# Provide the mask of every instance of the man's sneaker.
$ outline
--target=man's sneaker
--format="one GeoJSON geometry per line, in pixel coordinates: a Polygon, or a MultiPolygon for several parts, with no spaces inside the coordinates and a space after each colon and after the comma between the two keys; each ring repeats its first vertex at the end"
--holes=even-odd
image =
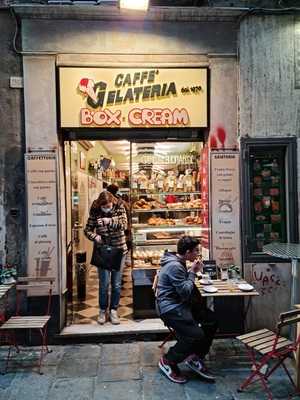
{"type": "Polygon", "coordinates": [[[105,324],[106,320],[106,311],[104,310],[100,310],[99,317],[98,315],[98,320],[97,320],[100,325],[101,325],[105,324]]]}
{"type": "Polygon", "coordinates": [[[116,310],[112,309],[110,312],[110,319],[112,324],[116,325],[120,324],[120,321],[116,310]]]}
{"type": "Polygon", "coordinates": [[[177,364],[169,362],[165,357],[161,357],[158,365],[160,369],[171,381],[179,384],[183,384],[187,382],[187,380],[181,373],[177,365],[177,364]]]}
{"type": "Polygon", "coordinates": [[[185,364],[191,369],[204,379],[209,382],[215,382],[215,378],[213,374],[208,370],[203,362],[203,361],[198,358],[194,357],[196,358],[192,358],[185,361],[185,364]]]}

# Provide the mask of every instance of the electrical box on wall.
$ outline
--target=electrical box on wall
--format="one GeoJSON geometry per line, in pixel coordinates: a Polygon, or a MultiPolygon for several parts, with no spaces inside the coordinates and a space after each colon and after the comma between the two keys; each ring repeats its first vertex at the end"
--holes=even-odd
{"type": "Polygon", "coordinates": [[[10,76],[10,88],[22,89],[24,85],[23,84],[23,77],[12,76],[11,78],[10,76]]]}

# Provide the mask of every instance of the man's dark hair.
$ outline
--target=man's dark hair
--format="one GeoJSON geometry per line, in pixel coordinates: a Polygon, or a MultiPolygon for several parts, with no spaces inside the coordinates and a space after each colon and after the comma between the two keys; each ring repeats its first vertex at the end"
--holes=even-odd
{"type": "Polygon", "coordinates": [[[185,255],[187,251],[193,251],[200,243],[200,242],[197,238],[189,236],[182,236],[184,237],[180,238],[177,244],[177,250],[178,254],[183,255],[185,255]]]}
{"type": "Polygon", "coordinates": [[[119,187],[118,186],[114,184],[110,184],[107,188],[107,191],[114,195],[115,197],[117,193],[119,189],[119,187]]]}

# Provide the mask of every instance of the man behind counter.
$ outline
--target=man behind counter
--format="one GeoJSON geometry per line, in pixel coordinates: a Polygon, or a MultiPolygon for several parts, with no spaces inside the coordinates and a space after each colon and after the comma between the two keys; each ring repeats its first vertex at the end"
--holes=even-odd
{"type": "Polygon", "coordinates": [[[159,361],[159,368],[170,380],[176,383],[186,383],[187,379],[181,374],[178,364],[185,361],[186,365],[194,371],[202,378],[209,382],[214,382],[215,378],[207,369],[203,361],[211,346],[217,327],[213,312],[206,307],[195,285],[196,273],[202,270],[202,264],[199,260],[199,240],[193,237],[188,236],[184,236],[177,242],[177,253],[166,252],[161,260],[161,269],[159,274],[156,295],[158,312],[164,323],[175,331],[177,342],[159,361]],[[192,262],[191,268],[187,270],[186,261],[192,262]]]}

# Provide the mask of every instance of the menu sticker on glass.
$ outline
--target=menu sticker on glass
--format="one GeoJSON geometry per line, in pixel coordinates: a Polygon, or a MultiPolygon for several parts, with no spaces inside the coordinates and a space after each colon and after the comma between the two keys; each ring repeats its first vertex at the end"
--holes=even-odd
{"type": "Polygon", "coordinates": [[[240,265],[241,261],[240,244],[240,207],[239,184],[239,154],[234,152],[219,152],[217,153],[211,153],[211,199],[212,221],[212,242],[213,258],[217,260],[217,264],[221,265],[232,264],[240,265]]]}
{"type": "MultiPolygon", "coordinates": [[[[58,281],[57,283],[58,271],[58,237],[57,214],[57,172],[56,168],[57,162],[55,153],[44,153],[30,153],[25,155],[26,180],[27,196],[27,216],[28,248],[27,263],[28,267],[27,275],[34,277],[55,277],[54,289],[54,293],[57,293],[58,281]]],[[[48,294],[47,289],[42,293],[40,288],[38,294],[48,294]]],[[[37,295],[36,291],[30,294],[37,295]]]]}

